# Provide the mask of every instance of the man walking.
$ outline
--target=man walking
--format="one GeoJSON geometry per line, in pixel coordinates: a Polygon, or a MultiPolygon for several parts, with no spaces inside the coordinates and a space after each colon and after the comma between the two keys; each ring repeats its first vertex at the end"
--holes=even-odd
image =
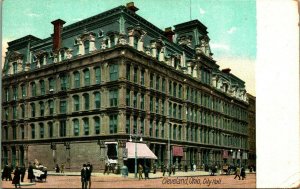
{"type": "Polygon", "coordinates": [[[88,183],[88,188],[90,189],[91,187],[91,176],[93,169],[93,167],[88,161],[87,168],[89,174],[88,175],[88,181],[87,179],[88,183]]]}
{"type": "Polygon", "coordinates": [[[239,181],[240,179],[240,169],[241,168],[237,167],[235,173],[235,175],[234,179],[236,179],[236,177],[239,177],[239,181]]]}
{"type": "Polygon", "coordinates": [[[241,175],[243,181],[246,177],[245,168],[243,166],[241,170],[241,175]]]}
{"type": "Polygon", "coordinates": [[[142,168],[141,164],[139,164],[138,169],[139,176],[139,180],[144,178],[142,176],[143,172],[143,166],[142,168]]]}
{"type": "Polygon", "coordinates": [[[24,164],[23,163],[21,167],[20,167],[21,181],[22,182],[24,182],[25,172],[26,174],[26,169],[24,164]]]}
{"type": "Polygon", "coordinates": [[[86,164],[83,164],[83,168],[81,170],[81,175],[82,189],[87,189],[88,175],[89,174],[87,169],[86,164]]]}

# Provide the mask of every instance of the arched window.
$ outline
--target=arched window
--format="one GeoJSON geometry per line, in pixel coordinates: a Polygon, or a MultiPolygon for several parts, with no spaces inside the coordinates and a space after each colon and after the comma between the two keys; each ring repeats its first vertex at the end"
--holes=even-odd
{"type": "Polygon", "coordinates": [[[40,106],[40,115],[41,117],[44,116],[44,111],[45,109],[44,102],[41,101],[39,102],[40,106]]]}
{"type": "Polygon", "coordinates": [[[53,136],[53,123],[52,122],[48,122],[48,132],[49,138],[52,138],[53,136]]]}
{"type": "Polygon", "coordinates": [[[85,110],[89,110],[89,94],[85,93],[84,95],[83,93],[84,101],[84,108],[85,110]]]}
{"type": "Polygon", "coordinates": [[[54,101],[52,100],[48,100],[49,111],[49,115],[53,115],[54,111],[54,101]]]}
{"type": "Polygon", "coordinates": [[[80,73],[77,71],[73,73],[74,75],[74,88],[79,88],[80,86],[80,73]]]}
{"type": "Polygon", "coordinates": [[[100,118],[98,117],[94,117],[94,124],[95,130],[95,134],[100,134],[100,118]]]}
{"type": "Polygon", "coordinates": [[[118,64],[111,64],[110,67],[110,81],[114,81],[118,80],[118,64]]]}
{"type": "Polygon", "coordinates": [[[85,54],[88,54],[89,52],[89,40],[85,40],[84,43],[85,54]]]}
{"type": "Polygon", "coordinates": [[[17,100],[18,98],[18,93],[17,86],[13,86],[13,100],[17,100]]]}
{"type": "Polygon", "coordinates": [[[44,80],[40,80],[40,87],[41,95],[45,95],[45,84],[44,80]]]}
{"type": "Polygon", "coordinates": [[[25,134],[24,125],[21,125],[20,128],[20,133],[21,139],[24,139],[25,138],[25,134]]]}
{"type": "Polygon", "coordinates": [[[89,135],[89,119],[87,118],[83,118],[83,125],[84,131],[84,135],[89,135]]]}
{"type": "Polygon", "coordinates": [[[87,69],[86,69],[82,72],[84,72],[84,86],[89,86],[90,84],[90,71],[87,69]]]}
{"type": "Polygon", "coordinates": [[[35,117],[35,104],[33,103],[30,104],[31,108],[31,117],[35,117]]]}
{"type": "Polygon", "coordinates": [[[22,84],[21,87],[22,98],[24,99],[26,96],[26,88],[25,84],[22,84]]]}
{"type": "Polygon", "coordinates": [[[101,106],[101,99],[100,92],[95,92],[94,95],[95,105],[95,109],[99,109],[101,106]]]}
{"type": "Polygon", "coordinates": [[[44,124],[43,123],[39,123],[40,131],[40,138],[44,138],[44,124]]]}
{"type": "Polygon", "coordinates": [[[67,75],[63,74],[61,74],[60,77],[61,90],[63,91],[67,90],[67,83],[68,85],[67,80],[67,75]]]}
{"type": "Polygon", "coordinates": [[[35,125],[31,124],[31,138],[34,139],[35,139],[35,125]]]}
{"type": "Polygon", "coordinates": [[[100,84],[101,82],[101,71],[100,67],[96,67],[94,68],[95,76],[95,84],[100,84]]]}
{"type": "Polygon", "coordinates": [[[31,87],[31,96],[34,97],[36,96],[36,86],[35,82],[32,82],[30,83],[31,87]]]}
{"type": "Polygon", "coordinates": [[[55,81],[52,77],[48,79],[49,83],[49,92],[53,92],[54,90],[55,81]]]}
{"type": "Polygon", "coordinates": [[[13,140],[16,140],[17,138],[17,129],[16,125],[12,125],[12,128],[13,140]]]}
{"type": "Polygon", "coordinates": [[[80,133],[79,128],[79,120],[78,119],[74,119],[73,122],[73,126],[74,136],[79,136],[79,131],[80,133]]]}
{"type": "Polygon", "coordinates": [[[79,111],[80,110],[80,106],[79,97],[78,95],[74,95],[73,98],[74,107],[74,111],[79,111]]]}

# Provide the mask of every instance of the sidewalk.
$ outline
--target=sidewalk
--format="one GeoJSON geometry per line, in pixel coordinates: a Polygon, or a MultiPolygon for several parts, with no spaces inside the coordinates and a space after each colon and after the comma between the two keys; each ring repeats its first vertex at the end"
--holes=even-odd
{"type": "MultiPolygon", "coordinates": [[[[190,171],[186,172],[180,171],[176,172],[175,171],[175,175],[171,174],[170,177],[177,177],[196,176],[210,176],[210,172],[200,171],[194,171],[196,172],[190,171]]],[[[57,173],[54,171],[48,171],[48,175],[59,176],[80,176],[80,172],[73,172],[57,173]]],[[[92,176],[100,177],[104,177],[108,176],[113,177],[122,177],[122,175],[121,174],[117,174],[111,173],[109,175],[101,173],[95,172],[96,173],[92,173],[92,176]]],[[[163,173],[159,171],[155,173],[157,174],[149,173],[149,177],[150,179],[161,178],[163,177],[163,173]]],[[[135,178],[135,174],[133,173],[129,173],[127,178],[135,178]]],[[[255,174],[255,172],[250,173],[249,171],[246,171],[246,174],[255,174]]],[[[167,174],[166,172],[165,177],[168,177],[168,173],[167,174]]],[[[218,173],[214,175],[220,175],[220,173],[218,173]]],[[[143,176],[144,178],[144,173],[143,176]]],[[[231,175],[233,175],[232,173],[231,175]]],[[[137,175],[138,177],[138,174],[137,175]]]]}

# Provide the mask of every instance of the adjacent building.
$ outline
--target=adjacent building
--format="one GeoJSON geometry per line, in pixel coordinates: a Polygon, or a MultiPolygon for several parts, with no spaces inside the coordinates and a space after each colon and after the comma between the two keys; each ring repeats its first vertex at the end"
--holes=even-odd
{"type": "MultiPolygon", "coordinates": [[[[54,32],[49,38],[43,39],[30,35],[9,42],[3,70],[2,86],[2,161],[6,163],[18,164],[26,164],[37,159],[50,169],[56,164],[65,163],[67,169],[78,170],[83,163],[91,162],[96,170],[103,169],[106,161],[122,164],[129,164],[133,160],[127,158],[127,152],[135,149],[125,147],[130,138],[137,141],[141,138],[156,156],[158,165],[172,163],[179,165],[210,165],[228,163],[238,163],[243,158],[247,158],[248,146],[248,102],[244,81],[230,73],[230,69],[220,70],[211,52],[207,28],[198,20],[193,20],[162,30],[137,14],[138,8],[131,2],[125,6],[120,6],[81,21],[65,26],[65,21],[60,19],[53,21],[54,32]]],[[[152,159],[146,163],[154,163],[152,159]]],[[[51,26],[46,22],[45,27],[51,26]]]]}
{"type": "Polygon", "coordinates": [[[248,151],[249,149],[248,156],[248,165],[251,166],[256,166],[256,97],[251,95],[247,93],[248,97],[249,106],[248,109],[248,115],[249,119],[248,124],[248,151]]]}

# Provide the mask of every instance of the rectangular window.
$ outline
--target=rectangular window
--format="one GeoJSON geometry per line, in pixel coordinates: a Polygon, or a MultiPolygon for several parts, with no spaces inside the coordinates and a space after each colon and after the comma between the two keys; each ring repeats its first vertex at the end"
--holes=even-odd
{"type": "Polygon", "coordinates": [[[158,113],[159,113],[159,100],[160,99],[156,98],[155,107],[155,112],[158,113]]]}
{"type": "Polygon", "coordinates": [[[126,133],[129,134],[130,132],[130,116],[126,116],[126,133]]]}
{"type": "Polygon", "coordinates": [[[144,119],[143,116],[140,120],[140,130],[141,128],[140,134],[143,135],[145,134],[145,127],[144,123],[144,119]]]}
{"type": "Polygon", "coordinates": [[[111,90],[109,91],[110,101],[110,106],[113,107],[118,106],[118,90],[117,89],[115,90],[111,90]]]}
{"type": "Polygon", "coordinates": [[[160,77],[158,75],[156,78],[156,90],[159,90],[160,88],[160,77]]]}
{"type": "Polygon", "coordinates": [[[61,122],[60,120],[60,125],[59,129],[60,137],[65,137],[66,135],[66,122],[67,121],[63,120],[61,122]]]}
{"type": "Polygon", "coordinates": [[[127,64],[126,67],[126,78],[129,82],[130,80],[130,69],[131,65],[129,64],[127,64]]]}
{"type": "Polygon", "coordinates": [[[154,89],[152,88],[154,88],[153,84],[154,86],[154,74],[151,73],[150,76],[150,88],[154,89]]]}
{"type": "Polygon", "coordinates": [[[141,85],[145,86],[144,85],[145,82],[144,81],[145,70],[141,70],[141,85]]]}
{"type": "Polygon", "coordinates": [[[109,120],[109,124],[110,132],[109,130],[110,134],[118,133],[117,132],[117,115],[111,115],[110,117],[109,115],[110,122],[109,120]]]}
{"type": "Polygon", "coordinates": [[[156,124],[155,133],[155,137],[158,138],[159,136],[159,122],[157,119],[156,124]]]}
{"type": "Polygon", "coordinates": [[[90,74],[89,70],[85,70],[84,73],[84,86],[89,86],[90,84],[90,74]]]}
{"type": "Polygon", "coordinates": [[[179,84],[178,93],[178,98],[182,98],[182,86],[183,85],[179,84]]]}
{"type": "Polygon", "coordinates": [[[32,92],[31,90],[32,94],[32,97],[35,97],[36,95],[36,84],[35,83],[31,83],[31,88],[32,92]]]}
{"type": "Polygon", "coordinates": [[[177,85],[176,83],[173,83],[173,96],[176,97],[176,93],[177,85]]]}
{"type": "Polygon", "coordinates": [[[67,76],[65,75],[61,75],[60,77],[61,85],[61,89],[62,91],[66,91],[67,89],[67,76]]]}
{"type": "Polygon", "coordinates": [[[134,108],[137,108],[137,92],[134,92],[134,97],[133,102],[134,108]]]}
{"type": "Polygon", "coordinates": [[[138,68],[136,67],[134,67],[134,83],[137,83],[138,78],[137,77],[138,68]]]}
{"type": "Polygon", "coordinates": [[[16,140],[17,138],[17,131],[16,126],[12,126],[12,127],[13,140],[16,140]]]}
{"type": "Polygon", "coordinates": [[[14,86],[13,89],[13,100],[17,100],[18,98],[17,87],[14,86]]]}
{"type": "Polygon", "coordinates": [[[89,110],[89,95],[88,94],[84,94],[84,106],[85,110],[89,110]]]}
{"type": "Polygon", "coordinates": [[[181,140],[181,128],[182,130],[181,126],[179,126],[178,131],[178,140],[181,140]]]}
{"type": "Polygon", "coordinates": [[[26,89],[25,85],[22,85],[21,88],[22,94],[22,98],[25,98],[26,96],[26,89]]]}
{"type": "Polygon", "coordinates": [[[54,91],[54,88],[55,82],[53,78],[49,78],[49,91],[52,92],[54,91]]]}
{"type": "MultiPolygon", "coordinates": [[[[13,119],[17,119],[17,108],[15,104],[13,107],[13,119]]],[[[34,116],[33,115],[33,117],[34,117],[34,116]]]]}
{"type": "Polygon", "coordinates": [[[163,78],[162,81],[162,92],[166,93],[165,92],[165,81],[166,83],[165,78],[163,78]]]}
{"type": "Polygon", "coordinates": [[[126,106],[130,106],[130,89],[126,89],[126,106]]]}
{"type": "Polygon", "coordinates": [[[150,137],[152,137],[153,133],[153,120],[150,120],[149,134],[150,137]]]}
{"type": "Polygon", "coordinates": [[[172,82],[170,80],[169,85],[169,87],[168,90],[170,96],[172,93],[172,82]]]}
{"type": "Polygon", "coordinates": [[[176,110],[177,108],[177,104],[173,104],[173,118],[176,118],[177,114],[176,110]]]}
{"type": "Polygon", "coordinates": [[[176,137],[177,126],[175,125],[173,125],[173,140],[174,140],[178,139],[176,137]]]}
{"type": "Polygon", "coordinates": [[[165,107],[165,99],[162,99],[161,106],[161,114],[164,115],[165,107]]]}
{"type": "Polygon", "coordinates": [[[60,103],[60,112],[61,114],[65,114],[66,112],[67,104],[66,100],[61,100],[60,103]]]}
{"type": "Polygon", "coordinates": [[[135,116],[133,120],[133,134],[138,134],[137,121],[137,117],[135,116]]]}
{"type": "Polygon", "coordinates": [[[150,112],[153,112],[153,97],[151,95],[150,100],[150,112]]]}
{"type": "Polygon", "coordinates": [[[100,67],[96,67],[95,69],[94,67],[95,75],[95,84],[100,84],[101,82],[101,71],[100,67]]]}
{"type": "Polygon", "coordinates": [[[49,105],[49,114],[52,115],[53,115],[54,111],[54,104],[53,100],[49,100],[51,101],[48,101],[49,105]]]}
{"type": "Polygon", "coordinates": [[[168,106],[169,110],[169,117],[173,116],[172,115],[172,104],[173,103],[169,102],[169,108],[168,106]]]}
{"type": "Polygon", "coordinates": [[[179,105],[178,115],[178,119],[181,119],[182,117],[182,107],[183,106],[179,105]]]}
{"type": "Polygon", "coordinates": [[[118,80],[118,64],[114,64],[110,65],[110,81],[114,81],[118,80]]]}
{"type": "Polygon", "coordinates": [[[164,138],[165,134],[164,136],[164,130],[165,124],[166,123],[162,122],[161,133],[161,138],[164,138]]]}
{"type": "Polygon", "coordinates": [[[76,120],[73,120],[73,128],[74,126],[73,130],[74,128],[74,136],[79,136],[79,123],[78,119],[74,119],[76,120]]]}
{"type": "Polygon", "coordinates": [[[143,111],[144,109],[144,95],[145,94],[141,93],[140,107],[143,111]]]}
{"type": "Polygon", "coordinates": [[[42,79],[40,82],[40,85],[41,95],[45,95],[45,83],[42,79]]]}
{"type": "Polygon", "coordinates": [[[21,139],[24,139],[25,137],[25,131],[23,126],[21,126],[21,139]]]}

